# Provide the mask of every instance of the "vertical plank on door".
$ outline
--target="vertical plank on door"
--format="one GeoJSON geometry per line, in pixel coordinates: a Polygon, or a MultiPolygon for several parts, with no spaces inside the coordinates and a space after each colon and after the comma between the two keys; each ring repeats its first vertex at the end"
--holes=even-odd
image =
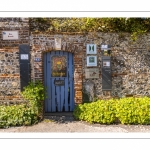
{"type": "MultiPolygon", "coordinates": [[[[60,112],[61,105],[60,107],[61,104],[60,99],[60,86],[56,86],[56,97],[57,101],[56,99],[57,104],[56,105],[57,107],[57,111],[60,112]]],[[[57,79],[56,78],[56,80],[57,80],[57,79]]]]}
{"type": "MultiPolygon", "coordinates": [[[[47,53],[45,53],[44,56],[44,87],[47,89],[47,53]]],[[[48,103],[47,105],[48,101],[48,97],[45,97],[45,102],[44,100],[45,104],[45,112],[49,111],[48,110],[48,103]]],[[[47,91],[46,89],[46,93],[48,93],[48,89],[47,91]]]]}
{"type": "MultiPolygon", "coordinates": [[[[61,86],[60,89],[61,98],[60,101],[60,107],[61,105],[60,111],[63,111],[64,103],[65,98],[65,94],[64,91],[65,93],[64,86],[61,86]]],[[[60,55],[64,55],[64,52],[60,51],[60,55]]],[[[63,80],[65,80],[65,77],[60,78],[63,80]]]]}
{"type": "MultiPolygon", "coordinates": [[[[59,113],[61,109],[61,105],[60,107],[61,103],[61,97],[60,99],[61,94],[61,90],[60,92],[61,89],[60,86],[56,86],[56,97],[57,101],[56,99],[57,105],[56,103],[57,109],[57,110],[59,113]]],[[[59,55],[60,55],[60,52],[58,51],[54,54],[59,55]]],[[[58,77],[56,77],[55,80],[60,80],[60,78],[58,77]]]]}
{"type": "Polygon", "coordinates": [[[68,59],[69,63],[69,83],[70,95],[69,99],[70,99],[69,103],[70,107],[70,111],[73,111],[73,85],[72,87],[73,83],[73,66],[72,57],[72,53],[67,54],[69,55],[69,61],[68,59]]]}
{"type": "MultiPolygon", "coordinates": [[[[51,91],[52,103],[51,108],[52,106],[52,112],[55,112],[56,110],[56,94],[54,82],[55,78],[51,77],[51,91]]],[[[50,61],[53,61],[51,59],[53,55],[54,57],[55,53],[56,52],[51,52],[51,54],[50,61]]],[[[51,67],[50,65],[50,69],[51,71],[51,67]]],[[[51,62],[51,63],[52,63],[53,62],[51,62]]],[[[51,75],[50,74],[50,76],[51,76],[51,75]]]]}
{"type": "Polygon", "coordinates": [[[69,65],[68,58],[68,53],[66,52],[63,53],[66,55],[67,59],[67,77],[65,79],[65,111],[69,111],[68,108],[68,63],[69,65]]]}
{"type": "Polygon", "coordinates": [[[50,66],[51,64],[50,59],[50,53],[47,53],[47,82],[48,88],[47,86],[48,90],[48,104],[47,102],[48,108],[48,112],[51,112],[51,101],[52,103],[51,94],[51,84],[50,71],[51,73],[50,66]]]}
{"type": "Polygon", "coordinates": [[[61,111],[63,111],[64,102],[65,98],[64,91],[65,93],[64,86],[61,86],[61,111]]]}

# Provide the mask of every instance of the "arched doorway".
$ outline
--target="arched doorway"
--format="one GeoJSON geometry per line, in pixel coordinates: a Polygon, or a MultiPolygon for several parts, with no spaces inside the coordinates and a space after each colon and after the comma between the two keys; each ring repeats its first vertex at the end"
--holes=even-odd
{"type": "Polygon", "coordinates": [[[61,51],[52,51],[44,54],[44,84],[47,89],[47,96],[45,99],[45,112],[54,112],[73,111],[74,107],[74,64],[73,53],[61,51]]]}

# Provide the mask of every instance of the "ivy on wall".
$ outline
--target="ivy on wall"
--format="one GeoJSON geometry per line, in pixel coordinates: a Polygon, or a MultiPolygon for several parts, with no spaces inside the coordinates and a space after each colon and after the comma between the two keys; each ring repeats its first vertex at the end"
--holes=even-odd
{"type": "Polygon", "coordinates": [[[69,33],[78,32],[84,33],[91,32],[119,32],[124,32],[131,33],[133,40],[136,40],[137,36],[141,34],[146,33],[150,31],[150,18],[30,18],[30,31],[35,33],[44,32],[71,32],[69,33]]]}

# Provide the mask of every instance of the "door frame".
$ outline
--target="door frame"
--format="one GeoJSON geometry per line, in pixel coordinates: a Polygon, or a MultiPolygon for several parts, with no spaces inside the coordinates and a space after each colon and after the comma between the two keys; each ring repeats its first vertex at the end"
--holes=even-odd
{"type": "Polygon", "coordinates": [[[45,109],[43,109],[47,112],[56,112],[73,111],[74,107],[75,107],[74,94],[75,93],[74,88],[74,80],[73,82],[74,76],[74,57],[73,53],[71,53],[63,51],[50,51],[52,52],[45,53],[44,56],[44,85],[47,86],[47,91],[48,89],[47,95],[48,93],[47,99],[46,97],[44,103],[45,109]],[[54,56],[66,56],[67,62],[66,66],[67,72],[67,76],[65,77],[52,77],[52,70],[51,66],[52,66],[51,58],[54,56]],[[54,84],[55,80],[64,80],[64,86],[57,86],[54,84]],[[65,89],[67,88],[68,90],[65,89]],[[69,89],[69,93],[68,91],[69,89]],[[69,100],[70,98],[70,102],[69,100]]]}

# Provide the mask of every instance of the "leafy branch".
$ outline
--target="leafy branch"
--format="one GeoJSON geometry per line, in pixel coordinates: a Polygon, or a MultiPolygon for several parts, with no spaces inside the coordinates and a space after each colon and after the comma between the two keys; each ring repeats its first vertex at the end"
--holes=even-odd
{"type": "Polygon", "coordinates": [[[84,33],[91,32],[118,32],[116,33],[125,32],[130,33],[134,41],[136,39],[138,35],[140,35],[144,33],[148,33],[150,30],[150,18],[75,18],[71,17],[73,18],[30,18],[30,31],[34,33],[38,33],[40,32],[44,33],[51,32],[71,32],[69,33],[78,32],[84,33]]]}

